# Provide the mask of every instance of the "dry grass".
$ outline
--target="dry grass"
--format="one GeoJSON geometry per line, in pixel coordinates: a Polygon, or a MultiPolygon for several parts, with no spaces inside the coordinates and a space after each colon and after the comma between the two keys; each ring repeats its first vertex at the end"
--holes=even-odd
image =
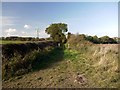
{"type": "MultiPolygon", "coordinates": [[[[33,72],[20,77],[21,78],[14,78],[10,80],[6,81],[3,82],[3,87],[16,87],[23,88],[21,87],[28,88],[26,87],[31,88],[36,87],[34,88],[47,87],[52,87],[67,88],[65,87],[72,88],[100,88],[115,88],[119,87],[120,81],[118,66],[118,45],[112,44],[98,44],[94,45],[93,43],[93,45],[81,47],[74,50],[72,49],[65,49],[64,52],[64,56],[63,60],[53,64],[52,65],[51,67],[33,72]],[[84,81],[86,82],[84,83],[80,83],[84,81]]],[[[55,56],[55,53],[54,54],[55,56]]]]}

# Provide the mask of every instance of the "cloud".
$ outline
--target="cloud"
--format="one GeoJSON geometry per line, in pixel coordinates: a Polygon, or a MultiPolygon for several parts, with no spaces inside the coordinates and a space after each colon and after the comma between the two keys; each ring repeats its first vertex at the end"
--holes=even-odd
{"type": "Polygon", "coordinates": [[[20,33],[24,34],[27,33],[23,31],[20,33]]]}
{"type": "Polygon", "coordinates": [[[5,34],[8,36],[16,35],[17,31],[17,30],[13,28],[8,28],[10,29],[5,30],[5,34]]]}
{"type": "Polygon", "coordinates": [[[16,32],[16,29],[9,28],[9,30],[8,28],[5,32],[9,33],[16,32]]]}
{"type": "Polygon", "coordinates": [[[30,29],[32,27],[29,25],[25,24],[24,27],[26,29],[30,29]]]}

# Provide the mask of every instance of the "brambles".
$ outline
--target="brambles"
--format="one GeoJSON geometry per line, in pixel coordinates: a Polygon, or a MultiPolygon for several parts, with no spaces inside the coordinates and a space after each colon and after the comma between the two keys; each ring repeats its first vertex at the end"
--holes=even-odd
{"type": "Polygon", "coordinates": [[[10,79],[8,78],[24,74],[29,72],[30,70],[31,72],[34,66],[34,64],[39,58],[39,61],[42,60],[44,55],[45,55],[56,47],[56,44],[53,42],[43,42],[41,43],[34,43],[18,44],[13,44],[3,45],[2,47],[3,51],[2,49],[3,53],[1,54],[3,54],[2,61],[3,61],[2,66],[2,73],[3,71],[2,75],[3,79],[10,79]]]}

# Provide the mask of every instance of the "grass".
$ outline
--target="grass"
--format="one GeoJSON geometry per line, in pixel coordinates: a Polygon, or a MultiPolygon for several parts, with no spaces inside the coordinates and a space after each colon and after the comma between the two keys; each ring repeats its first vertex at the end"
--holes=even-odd
{"type": "Polygon", "coordinates": [[[60,60],[62,60],[63,56],[63,49],[61,48],[45,47],[47,48],[42,49],[44,50],[38,49],[39,50],[34,50],[30,52],[23,57],[23,56],[17,53],[14,54],[16,54],[15,56],[10,58],[9,62],[4,63],[3,66],[2,70],[3,80],[7,80],[11,78],[12,77],[20,76],[21,75],[25,74],[29,72],[37,71],[41,69],[45,69],[51,67],[51,65],[59,61],[60,60]]]}
{"type": "MultiPolygon", "coordinates": [[[[32,83],[32,86],[35,87],[63,87],[82,88],[117,88],[120,83],[120,79],[119,75],[120,74],[115,71],[115,67],[116,67],[118,62],[116,61],[118,60],[117,55],[118,55],[116,47],[111,46],[109,45],[105,47],[98,45],[95,45],[91,46],[87,46],[80,48],[73,50],[75,49],[62,49],[58,48],[54,49],[48,53],[39,57],[39,53],[34,56],[38,55],[39,61],[34,64],[34,68],[32,69],[36,72],[31,72],[31,73],[26,75],[26,78],[20,78],[19,81],[12,81],[12,85],[11,82],[6,83],[11,87],[17,82],[25,82],[31,80],[30,83],[32,83]],[[73,77],[77,75],[77,73],[84,74],[85,79],[86,77],[87,83],[84,85],[73,82],[75,81],[75,77],[73,77]],[[102,59],[103,61],[103,62],[101,61],[102,59]],[[36,76],[36,77],[34,76],[35,74],[36,76]]],[[[20,84],[24,87],[28,87],[27,86],[25,83],[23,84],[20,84]]],[[[5,86],[7,84],[5,83],[5,85],[3,81],[3,86],[5,86]]],[[[19,87],[21,86],[17,86],[15,87],[19,87]]]]}
{"type": "Polygon", "coordinates": [[[64,59],[63,58],[64,53],[62,48],[55,48],[49,51],[47,49],[47,52],[42,52],[41,56],[38,52],[38,56],[39,55],[37,59],[34,63],[33,67],[33,71],[37,71],[35,70],[39,71],[37,70],[45,69],[50,67],[55,63],[60,61],[64,59]]]}
{"type": "MultiPolygon", "coordinates": [[[[70,50],[66,49],[64,55],[66,60],[70,60],[71,64],[71,66],[69,65],[70,70],[74,72],[79,72],[83,74],[85,74],[86,77],[88,81],[87,86],[88,87],[108,87],[106,88],[110,87],[112,88],[114,87],[118,87],[118,86],[120,82],[119,74],[114,71],[116,70],[112,68],[115,68],[117,65],[118,61],[117,54],[114,47],[111,49],[107,51],[105,51],[107,53],[104,53],[104,51],[103,52],[99,54],[100,50],[100,48],[103,48],[98,46],[100,45],[96,46],[90,46],[89,48],[89,45],[85,51],[84,48],[76,50],[70,50]],[[103,65],[98,65],[99,61],[100,63],[101,58],[105,61],[104,62],[100,64],[102,64],[103,65]],[[93,55],[95,51],[96,49],[98,53],[94,57],[93,55]],[[104,58],[101,54],[105,54],[105,56],[104,58]],[[100,57],[98,58],[96,60],[96,57],[100,57]],[[105,62],[106,62],[107,63],[103,63],[105,62]]],[[[110,46],[105,47],[107,48],[110,46]]]]}
{"type": "Polygon", "coordinates": [[[5,40],[0,40],[0,44],[15,44],[26,43],[30,41],[17,41],[5,40]]]}

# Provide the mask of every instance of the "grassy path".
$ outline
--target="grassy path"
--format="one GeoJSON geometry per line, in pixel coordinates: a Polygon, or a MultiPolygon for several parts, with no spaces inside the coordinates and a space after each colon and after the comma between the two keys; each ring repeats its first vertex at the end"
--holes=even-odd
{"type": "MultiPolygon", "coordinates": [[[[64,88],[68,87],[73,88],[83,88],[88,87],[86,88],[101,87],[105,87],[103,88],[110,87],[108,88],[117,87],[120,83],[120,79],[117,72],[115,72],[114,67],[112,64],[115,65],[116,64],[117,66],[117,63],[113,63],[112,60],[115,61],[112,59],[117,59],[114,51],[109,52],[109,53],[107,52],[105,58],[99,55],[101,55],[102,46],[98,47],[95,46],[95,47],[88,48],[88,50],[92,49],[93,51],[86,53],[88,52],[84,52],[73,50],[67,50],[69,49],[64,50],[64,58],[60,58],[63,60],[60,60],[57,62],[50,65],[49,61],[47,64],[51,66],[47,68],[46,68],[33,72],[27,74],[22,76],[19,76],[15,78],[3,82],[3,87],[8,87],[31,88],[35,87],[33,88],[50,87],[55,87],[64,88]],[[102,57],[105,61],[107,57],[110,61],[104,66],[98,65],[98,63],[101,59],[102,57]],[[85,79],[85,83],[80,83],[77,81],[76,80],[76,76],[78,76],[78,73],[85,79]],[[99,52],[100,53],[95,56],[95,54],[97,51],[97,53],[99,52]],[[114,57],[110,57],[111,54],[114,57]],[[98,50],[96,51],[94,50],[98,50]],[[110,62],[111,64],[109,64],[110,62]]],[[[54,55],[51,57],[54,57],[55,53],[51,55],[54,55]]],[[[60,51],[59,54],[61,54],[60,51]]],[[[104,62],[103,64],[105,64],[104,62]]]]}
{"type": "Polygon", "coordinates": [[[74,82],[76,74],[80,71],[78,67],[82,67],[78,65],[77,67],[76,64],[77,63],[79,62],[76,62],[77,60],[79,56],[78,52],[72,51],[72,54],[71,51],[65,50],[64,53],[64,60],[62,60],[58,62],[53,64],[51,67],[44,69],[34,72],[21,76],[19,76],[13,79],[8,80],[10,81],[5,81],[3,84],[4,87],[27,87],[25,88],[30,87],[85,87],[89,86],[87,84],[83,86],[84,85],[79,84],[74,82]]]}

